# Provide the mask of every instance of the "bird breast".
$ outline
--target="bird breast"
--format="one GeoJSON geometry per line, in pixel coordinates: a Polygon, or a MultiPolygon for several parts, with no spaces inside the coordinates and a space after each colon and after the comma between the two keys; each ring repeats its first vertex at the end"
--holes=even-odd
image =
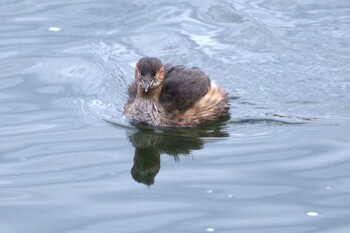
{"type": "Polygon", "coordinates": [[[130,106],[126,108],[124,114],[125,116],[138,122],[141,122],[153,125],[159,125],[161,124],[162,114],[162,107],[155,101],[151,98],[143,97],[139,97],[134,100],[134,102],[130,104],[130,106]]]}

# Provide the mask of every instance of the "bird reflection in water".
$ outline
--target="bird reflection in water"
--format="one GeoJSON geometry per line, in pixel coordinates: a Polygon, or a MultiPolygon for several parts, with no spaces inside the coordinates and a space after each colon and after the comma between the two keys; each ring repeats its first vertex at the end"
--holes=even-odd
{"type": "Polygon", "coordinates": [[[214,125],[198,128],[167,128],[157,129],[146,126],[137,125],[136,132],[128,135],[131,143],[135,148],[134,163],[130,173],[135,181],[151,186],[150,185],[154,184],[155,177],[159,172],[161,165],[161,154],[166,154],[170,156],[173,156],[175,161],[179,161],[181,156],[187,156],[191,154],[191,151],[202,149],[205,143],[217,141],[229,136],[228,132],[224,128],[225,124],[222,122],[218,122],[214,125]]]}

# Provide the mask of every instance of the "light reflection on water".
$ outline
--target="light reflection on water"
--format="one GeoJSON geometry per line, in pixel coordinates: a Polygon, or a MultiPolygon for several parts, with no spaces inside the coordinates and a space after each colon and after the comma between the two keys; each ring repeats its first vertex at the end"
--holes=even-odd
{"type": "Polygon", "coordinates": [[[29,0],[15,1],[6,0],[0,7],[0,80],[0,232],[170,232],[249,232],[348,232],[350,212],[349,176],[350,82],[350,4],[345,1],[235,1],[175,1],[146,2],[142,1],[99,1],[41,2],[29,0]],[[136,61],[143,55],[157,56],[165,62],[202,67],[206,73],[229,93],[232,119],[196,129],[147,128],[133,125],[122,118],[127,86],[132,80],[136,61]]]}

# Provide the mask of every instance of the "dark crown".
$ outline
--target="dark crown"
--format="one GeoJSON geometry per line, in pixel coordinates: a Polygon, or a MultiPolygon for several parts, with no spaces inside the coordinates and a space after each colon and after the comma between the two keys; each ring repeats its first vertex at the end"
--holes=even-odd
{"type": "Polygon", "coordinates": [[[137,64],[138,69],[141,75],[144,75],[149,74],[153,76],[157,73],[162,66],[162,64],[160,60],[154,57],[144,57],[140,59],[137,64]]]}

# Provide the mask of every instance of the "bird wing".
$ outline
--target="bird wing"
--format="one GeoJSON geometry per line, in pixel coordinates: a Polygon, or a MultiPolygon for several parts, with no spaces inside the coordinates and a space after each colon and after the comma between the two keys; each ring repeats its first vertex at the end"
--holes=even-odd
{"type": "Polygon", "coordinates": [[[162,90],[160,97],[160,102],[165,110],[170,113],[174,111],[183,112],[187,110],[196,102],[207,93],[210,87],[210,81],[208,76],[197,67],[187,68],[181,65],[173,66],[169,64],[165,64],[165,73],[164,82],[162,90]]]}

